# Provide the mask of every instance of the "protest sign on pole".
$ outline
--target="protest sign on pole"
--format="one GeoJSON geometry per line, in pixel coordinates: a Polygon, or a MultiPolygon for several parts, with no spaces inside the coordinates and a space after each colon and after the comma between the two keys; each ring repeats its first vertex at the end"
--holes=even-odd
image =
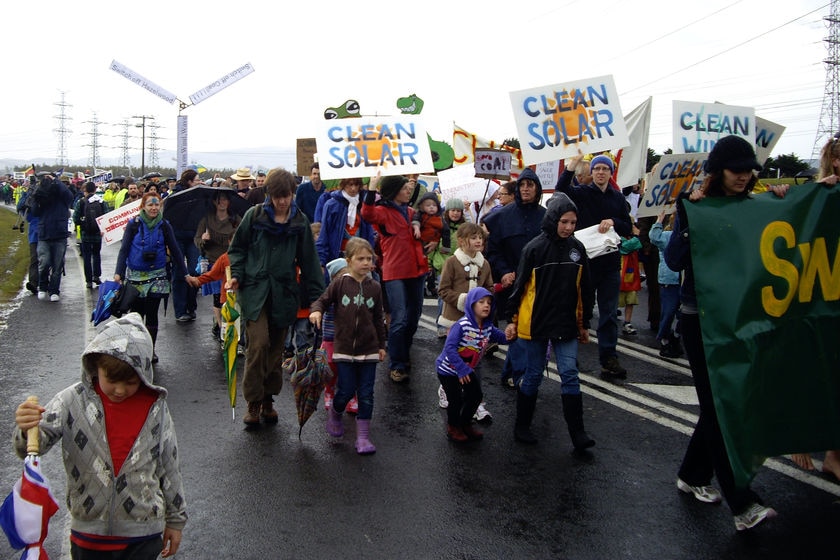
{"type": "Polygon", "coordinates": [[[511,92],[510,97],[525,164],[530,164],[563,159],[576,155],[580,151],[590,153],[619,149],[629,144],[627,130],[612,76],[601,76],[576,81],[511,92]]]}
{"type": "Polygon", "coordinates": [[[758,162],[764,165],[786,127],[756,116],[756,126],[755,147],[756,155],[758,162]]]}
{"type": "Polygon", "coordinates": [[[560,160],[539,163],[535,167],[535,172],[540,181],[542,187],[543,197],[543,201],[546,201],[548,196],[550,196],[554,191],[560,176],[560,160]]]}
{"type": "Polygon", "coordinates": [[[440,171],[437,176],[440,183],[440,187],[442,200],[453,198],[459,198],[466,202],[481,201],[487,187],[488,180],[475,177],[475,168],[471,165],[460,165],[446,170],[440,171]]]}
{"type": "Polygon", "coordinates": [[[658,164],[647,177],[644,195],[638,206],[637,218],[656,216],[663,210],[671,214],[674,210],[674,204],[680,193],[689,192],[701,184],[704,177],[703,166],[708,157],[708,153],[692,153],[688,154],[666,154],[662,156],[658,164]]]}
{"type": "Polygon", "coordinates": [[[475,177],[488,179],[509,180],[510,176],[511,160],[511,153],[505,150],[492,149],[488,148],[477,148],[475,152],[475,160],[474,165],[475,173],[475,177]]]}
{"type": "Polygon", "coordinates": [[[480,148],[495,148],[505,150],[511,152],[511,175],[518,176],[524,168],[524,164],[521,149],[481,137],[453,123],[453,137],[454,165],[456,166],[474,162],[475,156],[475,151],[480,148]]]}
{"type": "Polygon", "coordinates": [[[418,176],[417,183],[424,188],[425,188],[425,192],[429,193],[433,192],[440,193],[441,190],[438,178],[436,175],[422,175],[422,174],[418,176]]]}
{"type": "Polygon", "coordinates": [[[322,179],[336,179],[374,176],[380,169],[382,176],[427,173],[434,170],[427,134],[422,122],[415,115],[397,115],[390,117],[365,117],[322,121],[316,141],[322,179]]]}
{"type": "Polygon", "coordinates": [[[616,154],[616,182],[620,188],[636,185],[644,175],[646,170],[649,141],[649,136],[652,108],[652,98],[650,97],[625,116],[625,124],[628,130],[629,146],[621,149],[616,154]]]}
{"type": "Polygon", "coordinates": [[[317,150],[315,138],[298,138],[296,142],[296,168],[297,174],[305,177],[310,175],[311,167],[315,163],[317,150]]]}
{"type": "Polygon", "coordinates": [[[129,221],[139,214],[141,207],[141,199],[120,207],[97,218],[97,223],[103,235],[103,240],[107,246],[121,241],[126,227],[129,221]]]}
{"type": "Polygon", "coordinates": [[[753,108],[728,105],[717,103],[692,102],[673,100],[673,153],[709,152],[720,138],[732,135],[740,136],[754,146],[756,137],[756,121],[753,108]]]}

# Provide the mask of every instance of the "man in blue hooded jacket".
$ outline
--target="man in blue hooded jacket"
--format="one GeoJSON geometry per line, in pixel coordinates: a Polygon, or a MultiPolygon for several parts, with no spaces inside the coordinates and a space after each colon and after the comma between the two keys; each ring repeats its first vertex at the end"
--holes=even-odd
{"type": "Polygon", "coordinates": [[[60,288],[61,278],[64,268],[64,261],[69,233],[68,224],[70,209],[74,199],[74,193],[59,179],[47,174],[42,177],[40,187],[37,192],[38,202],[38,244],[37,249],[39,265],[38,286],[38,299],[56,302],[60,301],[60,288]]]}

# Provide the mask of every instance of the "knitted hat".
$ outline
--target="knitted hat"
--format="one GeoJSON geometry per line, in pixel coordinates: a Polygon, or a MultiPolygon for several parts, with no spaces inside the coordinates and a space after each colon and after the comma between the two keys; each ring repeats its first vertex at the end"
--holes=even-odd
{"type": "Polygon", "coordinates": [[[760,171],[763,167],[757,160],[753,148],[748,141],[738,136],[731,135],[718,140],[713,147],[704,166],[704,172],[709,173],[720,173],[725,169],[735,172],[742,172],[750,170],[760,171]]]}
{"type": "Polygon", "coordinates": [[[332,260],[326,264],[326,269],[329,274],[330,278],[334,278],[343,268],[347,267],[347,263],[346,259],[342,258],[337,258],[332,260]]]}
{"type": "Polygon", "coordinates": [[[408,180],[402,176],[386,176],[380,180],[379,187],[381,198],[385,200],[393,200],[408,180]]]}
{"type": "Polygon", "coordinates": [[[602,154],[595,157],[591,160],[590,165],[590,172],[596,165],[600,165],[599,164],[608,166],[613,174],[615,170],[615,165],[612,159],[608,156],[602,154]]]}
{"type": "Polygon", "coordinates": [[[464,210],[464,203],[462,199],[456,198],[451,198],[446,200],[445,205],[446,210],[464,210]]]}

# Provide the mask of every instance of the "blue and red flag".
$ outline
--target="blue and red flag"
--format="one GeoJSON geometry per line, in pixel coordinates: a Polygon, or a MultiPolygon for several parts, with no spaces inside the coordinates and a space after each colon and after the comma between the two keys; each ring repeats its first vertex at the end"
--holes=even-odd
{"type": "Polygon", "coordinates": [[[39,456],[29,455],[25,458],[23,475],[15,485],[12,492],[5,500],[0,508],[0,524],[12,547],[17,550],[25,549],[20,560],[48,560],[48,556],[41,546],[47,535],[49,519],[58,511],[59,506],[49,487],[49,483],[41,472],[39,456]]]}

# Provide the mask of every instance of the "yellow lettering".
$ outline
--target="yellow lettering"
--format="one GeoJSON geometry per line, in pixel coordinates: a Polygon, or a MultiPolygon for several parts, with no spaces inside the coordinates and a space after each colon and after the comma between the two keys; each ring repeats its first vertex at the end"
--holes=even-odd
{"type": "Polygon", "coordinates": [[[781,317],[787,310],[794,296],[798,282],[798,271],[792,263],[778,257],[774,251],[774,243],[777,238],[782,238],[786,243],[786,248],[793,248],[795,244],[795,233],[791,225],[785,222],[775,221],[767,225],[762,232],[759,249],[762,261],[766,269],[771,274],[779,277],[788,282],[789,287],[786,294],[780,299],[776,298],[772,286],[764,286],[761,290],[762,305],[766,313],[773,317],[781,317]]]}
{"type": "Polygon", "coordinates": [[[832,301],[840,299],[840,247],[840,242],[835,254],[833,266],[829,264],[825,238],[816,238],[812,246],[807,243],[803,243],[798,246],[803,259],[804,266],[799,286],[799,302],[808,302],[812,300],[814,286],[817,275],[819,276],[821,292],[825,301],[832,301]]]}

